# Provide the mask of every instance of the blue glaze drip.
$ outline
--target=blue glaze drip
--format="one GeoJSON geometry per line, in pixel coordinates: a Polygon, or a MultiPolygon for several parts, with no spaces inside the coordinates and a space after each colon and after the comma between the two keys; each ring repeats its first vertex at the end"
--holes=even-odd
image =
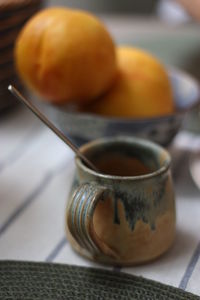
{"type": "Polygon", "coordinates": [[[163,177],[165,178],[160,178],[160,181],[155,184],[152,184],[151,192],[147,192],[147,190],[144,186],[143,189],[138,190],[137,187],[134,191],[132,186],[131,190],[131,194],[128,190],[126,191],[122,191],[116,188],[115,189],[114,201],[115,205],[115,211],[114,222],[119,221],[118,219],[117,200],[121,201],[123,205],[125,213],[125,217],[128,223],[131,230],[133,231],[138,220],[142,220],[142,221],[150,226],[152,230],[155,230],[155,222],[152,221],[152,214],[154,211],[157,216],[164,208],[163,198],[165,194],[166,189],[167,177],[163,177]]]}

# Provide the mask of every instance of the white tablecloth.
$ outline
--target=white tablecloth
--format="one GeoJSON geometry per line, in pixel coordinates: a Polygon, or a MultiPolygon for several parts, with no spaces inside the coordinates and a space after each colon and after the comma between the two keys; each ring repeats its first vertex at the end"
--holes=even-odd
{"type": "MultiPolygon", "coordinates": [[[[20,107],[0,116],[0,259],[9,259],[39,261],[47,261],[86,266],[104,267],[86,260],[75,253],[66,239],[64,226],[65,220],[65,210],[67,198],[74,172],[74,153],[48,129],[30,112],[26,108],[20,107]]],[[[177,217],[177,235],[173,247],[164,255],[155,261],[145,265],[117,270],[146,277],[187,290],[196,294],[200,295],[200,202],[199,191],[193,183],[188,170],[188,159],[191,152],[194,148],[200,148],[200,142],[199,138],[185,132],[180,132],[169,149],[173,159],[173,173],[176,195],[177,217]]]]}

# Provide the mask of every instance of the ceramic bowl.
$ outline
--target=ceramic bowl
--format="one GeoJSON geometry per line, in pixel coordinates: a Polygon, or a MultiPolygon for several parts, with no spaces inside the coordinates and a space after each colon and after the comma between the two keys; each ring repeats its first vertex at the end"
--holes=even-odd
{"type": "Polygon", "coordinates": [[[168,71],[169,77],[172,85],[176,110],[173,114],[166,116],[151,118],[140,119],[111,117],[105,117],[98,115],[74,112],[62,108],[56,107],[48,106],[48,115],[64,134],[71,137],[72,141],[78,145],[80,145],[87,141],[107,136],[115,136],[119,135],[136,136],[149,139],[164,146],[169,144],[177,133],[182,124],[186,113],[199,104],[200,96],[200,87],[198,81],[186,73],[177,69],[169,68],[168,71]]]}

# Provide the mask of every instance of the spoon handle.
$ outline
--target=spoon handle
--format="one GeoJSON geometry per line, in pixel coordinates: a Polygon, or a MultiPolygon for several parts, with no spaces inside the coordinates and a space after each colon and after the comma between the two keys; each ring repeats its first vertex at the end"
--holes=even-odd
{"type": "Polygon", "coordinates": [[[19,92],[14,86],[10,85],[9,84],[8,89],[11,93],[28,107],[39,119],[53,131],[56,135],[60,137],[60,139],[64,142],[75,152],[77,156],[83,160],[88,167],[97,172],[99,171],[97,169],[92,162],[87,159],[69,139],[45,117],[45,115],[40,112],[42,111],[40,111],[19,92]]]}

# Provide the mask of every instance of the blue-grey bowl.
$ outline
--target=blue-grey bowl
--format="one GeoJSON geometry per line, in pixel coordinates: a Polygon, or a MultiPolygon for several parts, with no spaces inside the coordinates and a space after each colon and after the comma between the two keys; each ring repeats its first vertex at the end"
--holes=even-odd
{"type": "Polygon", "coordinates": [[[138,119],[131,118],[105,117],[99,115],[75,112],[67,110],[63,108],[48,106],[48,115],[51,119],[59,128],[63,133],[70,137],[75,144],[80,145],[87,141],[106,136],[115,136],[119,135],[134,136],[145,138],[151,140],[164,146],[167,146],[172,140],[180,128],[184,119],[186,113],[199,104],[200,96],[200,86],[197,80],[196,80],[191,76],[184,72],[174,68],[169,68],[168,71],[169,77],[172,85],[176,110],[173,114],[161,117],[138,119]]]}

